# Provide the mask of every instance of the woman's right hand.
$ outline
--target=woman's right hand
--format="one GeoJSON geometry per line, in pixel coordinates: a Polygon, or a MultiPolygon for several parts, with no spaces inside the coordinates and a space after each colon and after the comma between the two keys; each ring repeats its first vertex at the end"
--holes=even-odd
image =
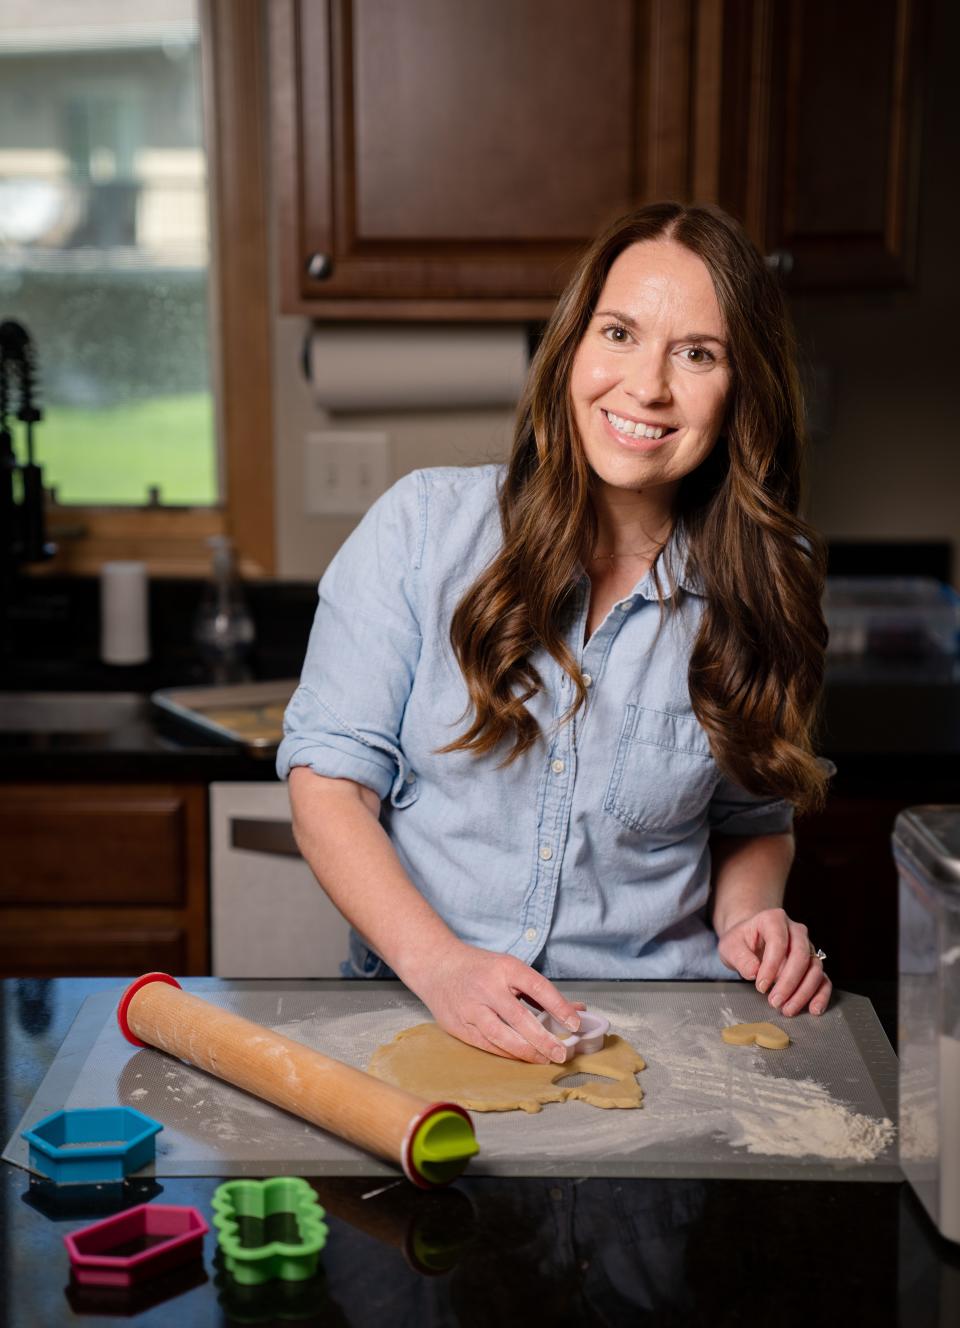
{"type": "Polygon", "coordinates": [[[519,997],[527,997],[574,1031],[580,1026],[577,1011],[586,1007],[581,1003],[568,1001],[546,978],[515,957],[479,949],[458,940],[442,950],[431,962],[428,971],[413,981],[406,977],[406,984],[420,997],[443,1029],[464,1042],[500,1056],[535,1063],[561,1062],[565,1059],[562,1045],[535,1017],[519,997]]]}

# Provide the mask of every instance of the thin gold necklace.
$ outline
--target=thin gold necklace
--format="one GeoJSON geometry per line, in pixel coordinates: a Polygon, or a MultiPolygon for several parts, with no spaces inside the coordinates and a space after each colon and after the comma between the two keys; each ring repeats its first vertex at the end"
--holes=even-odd
{"type": "Polygon", "coordinates": [[[607,559],[612,561],[619,558],[632,557],[647,557],[654,556],[661,551],[664,546],[665,543],[643,551],[630,551],[619,553],[596,553],[592,556],[591,561],[595,561],[601,559],[607,559]]]}

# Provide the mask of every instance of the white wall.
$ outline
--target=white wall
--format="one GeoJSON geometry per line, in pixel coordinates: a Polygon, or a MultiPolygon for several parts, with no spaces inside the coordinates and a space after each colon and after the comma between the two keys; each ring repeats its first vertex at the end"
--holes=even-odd
{"type": "Polygon", "coordinates": [[[359,518],[307,516],[304,501],[304,436],[309,431],[324,427],[384,430],[390,435],[394,479],[419,467],[437,465],[473,465],[508,457],[513,427],[513,410],[439,411],[346,414],[330,415],[316,408],[300,366],[302,343],[310,323],[296,317],[277,317],[274,326],[274,373],[277,534],[277,575],[282,578],[317,579],[359,518]]]}

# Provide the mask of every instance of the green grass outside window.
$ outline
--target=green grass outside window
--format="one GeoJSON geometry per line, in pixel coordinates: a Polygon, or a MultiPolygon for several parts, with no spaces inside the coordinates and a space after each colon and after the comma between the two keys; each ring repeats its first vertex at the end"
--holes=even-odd
{"type": "MultiPolygon", "coordinates": [[[[159,486],[162,505],[212,506],[218,501],[212,396],[203,392],[136,400],[129,403],[96,409],[48,406],[42,422],[34,428],[35,458],[43,467],[45,487],[56,486],[58,501],[63,504],[144,506],[148,499],[148,485],[159,486]]],[[[16,428],[18,454],[23,461],[22,426],[16,428]]]]}

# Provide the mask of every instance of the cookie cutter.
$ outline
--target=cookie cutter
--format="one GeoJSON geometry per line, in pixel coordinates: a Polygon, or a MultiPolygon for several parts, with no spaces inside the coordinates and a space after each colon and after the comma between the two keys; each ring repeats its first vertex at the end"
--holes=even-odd
{"type": "Polygon", "coordinates": [[[62,1109],[42,1119],[21,1134],[29,1146],[29,1166],[58,1184],[120,1181],[154,1160],[156,1148],[155,1139],[164,1126],[132,1107],[62,1109]]]}
{"type": "Polygon", "coordinates": [[[213,1221],[227,1270],[242,1285],[254,1285],[276,1278],[286,1281],[304,1281],[315,1273],[320,1252],[326,1243],[328,1229],[316,1193],[306,1180],[295,1177],[276,1177],[266,1180],[238,1180],[226,1182],[217,1187],[212,1198],[213,1221]],[[269,1231],[270,1220],[284,1228],[280,1237],[269,1231]]]}
{"type": "Polygon", "coordinates": [[[201,1257],[203,1239],[210,1228],[196,1207],[160,1204],[142,1204],[64,1236],[75,1279],[82,1285],[113,1287],[128,1287],[148,1278],[163,1274],[180,1265],[201,1257]]]}
{"type": "Polygon", "coordinates": [[[578,1031],[574,1033],[561,1021],[555,1018],[545,1010],[541,1010],[535,1016],[547,1030],[561,1041],[565,1051],[565,1061],[571,1060],[574,1056],[596,1052],[602,1049],[605,1037],[610,1027],[609,1020],[585,1011],[579,1011],[580,1025],[578,1031]]]}

